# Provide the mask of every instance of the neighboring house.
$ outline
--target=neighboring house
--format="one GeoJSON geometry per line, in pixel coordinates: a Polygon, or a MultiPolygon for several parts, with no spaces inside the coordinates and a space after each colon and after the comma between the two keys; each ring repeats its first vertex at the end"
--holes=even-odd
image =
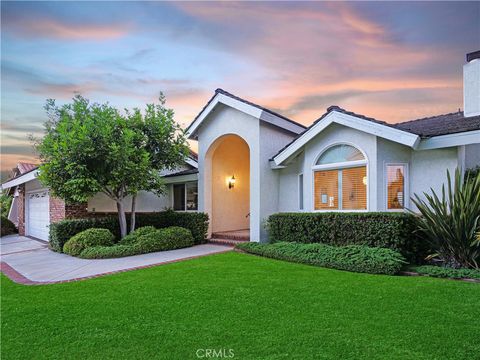
{"type": "MultiPolygon", "coordinates": [[[[402,211],[413,206],[409,200],[412,195],[433,190],[438,191],[446,179],[446,170],[454,171],[458,167],[465,169],[480,165],[480,51],[467,55],[467,62],[464,66],[464,112],[458,112],[395,124],[391,124],[361,115],[333,106],[308,128],[270,110],[218,89],[187,130],[190,139],[198,141],[198,165],[179,169],[175,174],[165,174],[165,179],[170,183],[168,195],[162,199],[146,193],[141,196],[143,212],[158,211],[167,206],[182,211],[204,211],[210,215],[210,234],[228,231],[249,230],[250,241],[266,240],[264,221],[272,213],[290,211],[402,211]]],[[[97,195],[83,209],[90,214],[115,211],[114,204],[97,195]]],[[[26,182],[10,180],[3,187],[25,185],[27,195],[31,186],[26,182]]],[[[26,209],[31,200],[29,195],[25,204],[26,209]]],[[[31,217],[32,208],[25,213],[31,217]]]]}

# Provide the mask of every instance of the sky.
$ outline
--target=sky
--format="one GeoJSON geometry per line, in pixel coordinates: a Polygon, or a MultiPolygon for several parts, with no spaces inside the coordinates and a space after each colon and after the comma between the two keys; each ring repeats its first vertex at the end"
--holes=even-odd
{"type": "Polygon", "coordinates": [[[77,92],[95,102],[108,102],[120,108],[144,107],[146,103],[155,102],[161,90],[166,94],[168,106],[174,109],[177,122],[186,128],[218,87],[269,108],[307,126],[323,114],[328,106],[335,105],[391,123],[456,111],[462,107],[462,69],[466,53],[480,49],[480,2],[138,2],[33,2],[1,1],[1,175],[3,180],[18,161],[37,162],[28,134],[41,137],[46,116],[43,107],[47,98],[56,99],[58,104],[68,103],[77,92]]]}

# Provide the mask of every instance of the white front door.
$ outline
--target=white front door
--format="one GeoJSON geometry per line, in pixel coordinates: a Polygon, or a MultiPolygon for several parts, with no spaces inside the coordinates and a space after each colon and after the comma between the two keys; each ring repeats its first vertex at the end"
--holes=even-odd
{"type": "Polygon", "coordinates": [[[42,191],[34,192],[26,194],[27,203],[26,205],[27,209],[26,220],[26,229],[27,235],[43,240],[48,241],[49,231],[48,227],[50,223],[49,200],[49,195],[47,189],[42,191]]]}

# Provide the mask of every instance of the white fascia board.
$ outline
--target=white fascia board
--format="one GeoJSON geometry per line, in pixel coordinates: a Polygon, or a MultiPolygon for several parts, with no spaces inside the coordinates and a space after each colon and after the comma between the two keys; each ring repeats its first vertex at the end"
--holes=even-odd
{"type": "Polygon", "coordinates": [[[260,120],[266,123],[268,123],[286,130],[298,135],[299,134],[305,130],[306,128],[299,125],[286,120],[282,118],[263,110],[260,116],[260,120]]]}
{"type": "Polygon", "coordinates": [[[163,179],[166,184],[181,183],[195,181],[199,180],[198,179],[198,173],[196,174],[192,174],[175,176],[167,177],[163,179]]]}
{"type": "Polygon", "coordinates": [[[38,170],[34,170],[32,171],[27,173],[9,181],[5,182],[2,186],[2,190],[10,188],[30,181],[35,179],[38,175],[38,170]]]}
{"type": "Polygon", "coordinates": [[[198,162],[195,160],[189,157],[187,157],[185,161],[185,162],[193,167],[198,169],[198,162]]]}
{"type": "Polygon", "coordinates": [[[426,139],[421,140],[416,150],[425,150],[458,146],[474,144],[480,144],[480,130],[475,130],[473,131],[464,132],[460,133],[436,136],[426,139]]]}
{"type": "Polygon", "coordinates": [[[419,144],[420,136],[400,130],[392,128],[388,126],[376,123],[350,115],[334,111],[333,111],[325,117],[299,137],[299,138],[283,151],[274,158],[275,164],[280,165],[289,158],[294,155],[307,143],[332,123],[336,123],[342,125],[377,136],[414,148],[419,144]]]}
{"type": "Polygon", "coordinates": [[[262,110],[238,100],[232,98],[223,94],[218,93],[210,103],[201,113],[190,127],[187,133],[187,138],[192,138],[199,127],[204,120],[213,110],[218,103],[221,103],[245,113],[259,119],[262,113],[262,110]]]}

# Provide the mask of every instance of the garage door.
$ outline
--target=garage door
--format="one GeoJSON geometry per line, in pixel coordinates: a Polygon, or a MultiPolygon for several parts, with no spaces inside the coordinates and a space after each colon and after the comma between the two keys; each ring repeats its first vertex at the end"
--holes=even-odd
{"type": "Polygon", "coordinates": [[[48,241],[49,230],[48,227],[50,222],[49,209],[49,196],[48,191],[41,191],[39,192],[27,193],[27,223],[26,225],[27,235],[43,240],[48,241]]]}

